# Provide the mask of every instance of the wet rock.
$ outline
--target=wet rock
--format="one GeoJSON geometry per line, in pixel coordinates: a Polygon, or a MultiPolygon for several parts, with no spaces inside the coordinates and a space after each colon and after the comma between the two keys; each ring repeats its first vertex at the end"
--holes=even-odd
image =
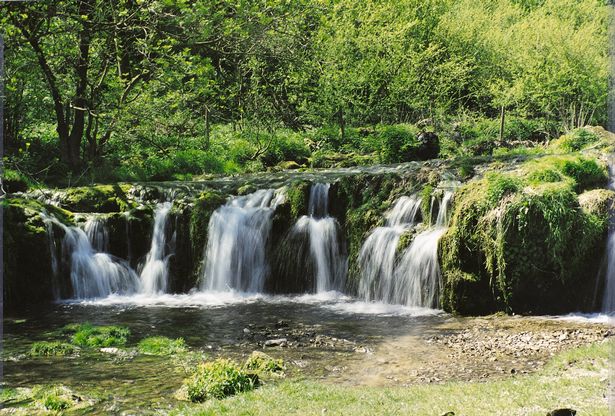
{"type": "Polygon", "coordinates": [[[273,339],[265,341],[264,344],[265,347],[286,346],[288,344],[288,340],[285,338],[280,338],[278,339],[273,339]]]}

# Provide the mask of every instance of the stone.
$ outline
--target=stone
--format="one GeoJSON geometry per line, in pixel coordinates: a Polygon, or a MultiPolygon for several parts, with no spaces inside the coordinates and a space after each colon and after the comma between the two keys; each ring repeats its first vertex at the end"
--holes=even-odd
{"type": "Polygon", "coordinates": [[[561,409],[557,409],[547,413],[547,416],[575,416],[577,412],[575,410],[567,408],[563,408],[561,409]]]}
{"type": "Polygon", "coordinates": [[[273,339],[265,341],[264,346],[266,347],[285,346],[286,346],[288,341],[287,340],[286,338],[281,338],[277,339],[273,339]]]}

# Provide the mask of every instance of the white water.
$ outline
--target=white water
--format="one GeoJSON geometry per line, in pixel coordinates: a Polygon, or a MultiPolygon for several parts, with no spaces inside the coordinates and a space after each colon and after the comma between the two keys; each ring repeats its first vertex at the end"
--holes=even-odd
{"type": "MultiPolygon", "coordinates": [[[[441,282],[441,273],[438,261],[438,243],[441,237],[446,231],[450,213],[450,206],[453,195],[453,191],[445,191],[439,203],[438,215],[434,226],[418,234],[403,254],[395,271],[395,279],[396,285],[394,297],[394,302],[414,307],[438,308],[441,282]]],[[[432,197],[432,208],[436,199],[432,197]]]]}
{"type": "Polygon", "coordinates": [[[74,298],[81,299],[104,297],[113,294],[129,294],[137,292],[140,286],[139,278],[125,261],[114,258],[106,253],[95,252],[85,232],[79,228],[63,226],[66,232],[63,243],[63,253],[70,253],[70,274],[74,298]]]}
{"type": "Polygon", "coordinates": [[[150,294],[163,293],[167,292],[168,282],[168,263],[169,257],[173,254],[167,249],[166,232],[167,224],[171,207],[171,202],[165,202],[157,205],[155,212],[155,217],[152,236],[151,246],[146,258],[146,261],[140,275],[142,285],[141,288],[142,293],[150,294]]]}
{"type": "Polygon", "coordinates": [[[90,216],[85,223],[83,228],[94,250],[101,252],[108,252],[109,239],[108,230],[105,223],[104,218],[100,216],[90,216]]]}
{"type": "Polygon", "coordinates": [[[201,289],[207,291],[216,291],[220,292],[232,290],[254,293],[263,291],[268,267],[266,260],[266,247],[272,222],[272,215],[277,205],[283,201],[282,193],[275,194],[273,189],[257,191],[249,195],[237,197],[215,211],[211,216],[208,227],[208,240],[204,256],[205,267],[202,278],[201,289]]]}
{"type": "Polygon", "coordinates": [[[337,234],[338,225],[336,219],[328,215],[328,197],[330,184],[316,183],[311,186],[308,208],[308,216],[302,216],[294,226],[292,232],[309,236],[310,246],[310,253],[315,264],[316,274],[314,292],[319,293],[342,289],[345,280],[347,267],[347,257],[342,253],[337,234]]]}
{"type": "Polygon", "coordinates": [[[390,303],[394,303],[394,295],[396,291],[394,278],[395,258],[400,236],[416,224],[421,202],[419,196],[404,196],[398,199],[394,207],[387,215],[385,226],[376,228],[368,237],[362,247],[358,258],[361,277],[359,288],[359,297],[366,300],[380,300],[390,303]]]}

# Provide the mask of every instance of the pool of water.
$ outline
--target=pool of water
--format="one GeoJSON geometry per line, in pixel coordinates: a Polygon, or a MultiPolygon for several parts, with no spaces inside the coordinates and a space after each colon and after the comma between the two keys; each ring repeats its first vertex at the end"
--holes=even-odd
{"type": "Polygon", "coordinates": [[[221,356],[242,360],[255,350],[264,350],[273,356],[286,359],[289,375],[322,378],[336,377],[345,366],[358,363],[384,340],[396,336],[421,335],[434,331],[439,324],[454,318],[435,310],[360,302],[331,291],[325,294],[284,297],[230,293],[117,297],[81,302],[65,302],[6,315],[4,321],[4,384],[11,387],[30,386],[40,384],[63,384],[98,400],[92,411],[137,413],[161,411],[176,405],[173,395],[190,369],[198,360],[221,356]],[[138,355],[124,357],[111,354],[83,351],[76,357],[29,358],[27,354],[33,342],[62,338],[57,331],[68,323],[86,322],[102,325],[123,325],[132,331],[127,347],[134,347],[140,339],[150,336],[182,337],[193,351],[203,353],[190,360],[138,355]],[[277,339],[286,339],[282,346],[266,347],[265,342],[277,339]]]}

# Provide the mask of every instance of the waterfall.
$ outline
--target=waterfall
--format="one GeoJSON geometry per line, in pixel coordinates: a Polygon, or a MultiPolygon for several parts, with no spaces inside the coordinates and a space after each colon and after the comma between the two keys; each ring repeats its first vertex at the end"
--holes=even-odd
{"type": "Polygon", "coordinates": [[[338,224],[335,218],[328,215],[328,197],[330,184],[316,183],[311,186],[308,207],[308,216],[301,216],[290,232],[299,235],[305,235],[309,238],[310,255],[314,264],[315,275],[313,290],[318,293],[341,289],[345,280],[347,267],[347,258],[342,252],[338,237],[338,224]]]}
{"type": "MultiPolygon", "coordinates": [[[[453,192],[446,190],[439,202],[439,208],[435,225],[418,234],[404,253],[395,271],[395,295],[392,302],[419,307],[437,308],[441,282],[441,275],[438,260],[438,241],[446,231],[449,218],[449,213],[453,192]]],[[[436,201],[432,196],[432,207],[436,201]]]]}
{"type": "Polygon", "coordinates": [[[50,217],[46,214],[42,212],[41,216],[45,225],[47,235],[48,247],[50,252],[50,256],[52,273],[52,288],[54,301],[61,299],[61,290],[59,280],[59,270],[58,247],[56,243],[55,233],[53,228],[54,224],[54,219],[50,217]]]}
{"type": "Polygon", "coordinates": [[[394,275],[395,259],[399,240],[402,234],[416,224],[421,204],[421,200],[418,196],[404,197],[399,198],[391,211],[387,214],[385,226],[376,228],[368,237],[361,248],[358,259],[361,276],[359,288],[359,296],[366,300],[380,300],[389,303],[394,301],[395,288],[394,275]]]}
{"type": "Polygon", "coordinates": [[[117,259],[106,253],[96,252],[90,243],[89,239],[84,231],[77,227],[69,227],[63,226],[66,232],[63,243],[63,252],[70,253],[70,274],[73,291],[73,298],[82,299],[102,297],[112,294],[130,294],[138,291],[140,283],[137,275],[124,260],[117,259]]]}
{"type": "Polygon", "coordinates": [[[84,231],[90,242],[94,250],[101,252],[108,252],[109,238],[108,230],[105,223],[104,218],[100,216],[90,216],[84,225],[84,231]]]}
{"type": "MultiPolygon", "coordinates": [[[[606,281],[603,298],[602,307],[602,312],[609,314],[615,313],[615,213],[611,212],[611,218],[609,223],[609,227],[607,249],[606,281]]],[[[609,189],[615,190],[615,164],[611,163],[609,167],[610,178],[609,189]]]]}
{"type": "Polygon", "coordinates": [[[166,232],[169,214],[171,207],[171,202],[165,202],[157,205],[155,212],[155,216],[150,250],[147,255],[146,260],[140,275],[141,279],[143,293],[150,294],[163,293],[167,291],[168,281],[168,260],[172,253],[167,249],[166,232]]]}
{"type": "Polygon", "coordinates": [[[201,286],[201,290],[218,291],[237,290],[247,292],[262,292],[268,268],[266,260],[266,247],[272,223],[272,215],[276,207],[283,199],[283,194],[275,192],[271,189],[257,191],[248,195],[236,197],[214,211],[210,219],[208,227],[208,238],[204,258],[205,265],[201,286]]]}

